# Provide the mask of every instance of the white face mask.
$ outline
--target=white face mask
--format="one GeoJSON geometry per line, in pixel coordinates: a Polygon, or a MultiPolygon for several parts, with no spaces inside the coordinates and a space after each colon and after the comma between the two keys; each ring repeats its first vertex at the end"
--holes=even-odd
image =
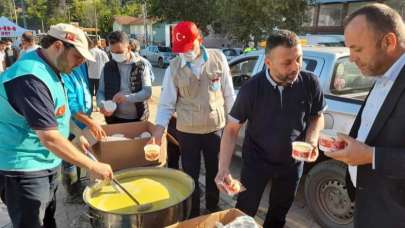
{"type": "Polygon", "coordinates": [[[194,62],[197,56],[193,50],[185,53],[179,53],[179,55],[184,61],[192,63],[190,62],[194,62]]]}
{"type": "Polygon", "coordinates": [[[127,61],[127,53],[118,54],[114,53],[111,53],[113,60],[115,60],[115,61],[120,63],[123,62],[127,61]]]}

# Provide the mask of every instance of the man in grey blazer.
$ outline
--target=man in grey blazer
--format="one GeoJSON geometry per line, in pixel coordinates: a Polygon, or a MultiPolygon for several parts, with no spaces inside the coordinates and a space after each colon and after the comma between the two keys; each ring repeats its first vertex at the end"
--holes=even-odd
{"type": "Polygon", "coordinates": [[[376,81],[374,86],[360,110],[352,128],[350,136],[338,135],[348,145],[342,150],[324,154],[330,157],[342,161],[349,165],[350,178],[347,182],[349,195],[357,197],[354,215],[354,228],[391,227],[405,227],[405,25],[400,15],[394,9],[382,4],[371,4],[357,10],[346,19],[344,34],[346,46],[350,48],[350,60],[356,64],[365,76],[374,77],[376,81]]]}

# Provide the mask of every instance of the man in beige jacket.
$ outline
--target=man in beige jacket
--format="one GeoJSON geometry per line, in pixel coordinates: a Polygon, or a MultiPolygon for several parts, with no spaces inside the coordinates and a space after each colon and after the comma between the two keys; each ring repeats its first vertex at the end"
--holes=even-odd
{"type": "Polygon", "coordinates": [[[235,96],[229,68],[226,58],[220,51],[207,49],[202,44],[202,37],[195,23],[185,21],[177,24],[173,30],[173,51],[180,55],[172,60],[167,70],[164,78],[156,122],[158,127],[153,134],[156,143],[160,144],[163,133],[166,128],[173,113],[177,113],[177,122],[176,127],[178,131],[177,135],[182,153],[181,157],[183,170],[194,179],[196,187],[192,197],[192,204],[191,217],[199,216],[200,212],[200,192],[198,184],[202,150],[206,171],[206,207],[208,211],[218,211],[219,192],[215,184],[214,179],[218,169],[218,156],[222,131],[227,119],[227,115],[233,104],[235,96]]]}

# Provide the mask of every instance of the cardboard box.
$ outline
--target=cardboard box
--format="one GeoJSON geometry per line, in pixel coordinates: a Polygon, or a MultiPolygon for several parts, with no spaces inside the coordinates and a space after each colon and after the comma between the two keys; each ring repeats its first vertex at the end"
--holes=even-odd
{"type": "Polygon", "coordinates": [[[161,146],[162,150],[159,160],[155,161],[149,161],[145,159],[144,151],[144,147],[149,140],[149,138],[143,139],[134,139],[134,137],[138,136],[143,132],[147,131],[152,132],[155,127],[155,125],[147,121],[139,122],[105,125],[101,126],[106,132],[106,134],[110,136],[114,134],[122,134],[131,139],[132,140],[118,141],[97,141],[88,128],[84,130],[83,135],[89,142],[92,147],[92,151],[99,161],[107,163],[111,165],[114,171],[130,168],[150,166],[163,166],[166,164],[167,152],[166,147],[167,149],[166,136],[163,137],[161,146]]]}
{"type": "MultiPolygon", "coordinates": [[[[226,210],[201,216],[188,220],[171,225],[166,227],[167,228],[215,228],[216,222],[220,222],[224,225],[228,224],[237,218],[237,217],[245,215],[244,213],[237,209],[233,208],[226,210]]],[[[260,225],[257,226],[261,227],[260,225]]]]}

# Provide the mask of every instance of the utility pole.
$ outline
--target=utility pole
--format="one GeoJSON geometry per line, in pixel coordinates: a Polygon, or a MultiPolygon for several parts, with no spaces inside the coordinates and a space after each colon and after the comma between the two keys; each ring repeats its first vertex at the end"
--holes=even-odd
{"type": "Polygon", "coordinates": [[[94,17],[95,21],[95,26],[96,40],[98,40],[98,24],[97,13],[97,9],[96,0],[93,0],[94,6],[94,11],[95,17],[94,15],[95,19],[94,17]]]}
{"type": "Polygon", "coordinates": [[[66,4],[64,8],[64,17],[67,18],[67,19],[70,24],[70,7],[72,7],[68,4],[66,4]]]}
{"type": "Polygon", "coordinates": [[[146,22],[147,18],[146,2],[146,0],[143,0],[143,13],[144,29],[144,38],[145,44],[147,47],[148,43],[148,36],[147,21],[146,22]]]}
{"type": "Polygon", "coordinates": [[[15,22],[18,26],[18,17],[16,7],[15,1],[13,0],[11,1],[13,10],[15,15],[15,22]]]}
{"type": "Polygon", "coordinates": [[[42,34],[43,33],[45,33],[44,22],[43,23],[43,18],[41,18],[42,34]]]}

